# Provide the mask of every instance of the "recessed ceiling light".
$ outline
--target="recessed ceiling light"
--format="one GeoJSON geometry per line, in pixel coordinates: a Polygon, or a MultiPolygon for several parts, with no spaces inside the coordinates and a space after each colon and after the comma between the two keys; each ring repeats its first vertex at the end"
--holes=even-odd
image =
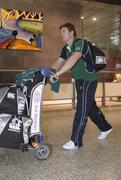
{"type": "Polygon", "coordinates": [[[84,16],[79,17],[82,19],[84,19],[84,16]]]}
{"type": "Polygon", "coordinates": [[[113,35],[112,37],[111,35],[110,39],[114,39],[113,35]]]}
{"type": "Polygon", "coordinates": [[[93,21],[96,21],[98,19],[95,17],[93,17],[93,21]]]}

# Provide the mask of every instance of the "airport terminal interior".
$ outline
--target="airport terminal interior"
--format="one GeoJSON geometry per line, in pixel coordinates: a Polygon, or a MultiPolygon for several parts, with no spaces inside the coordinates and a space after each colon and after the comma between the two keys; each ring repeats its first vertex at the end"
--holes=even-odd
{"type": "MultiPolygon", "coordinates": [[[[121,180],[121,1],[119,0],[39,0],[0,0],[0,89],[0,176],[0,180],[121,180]],[[71,139],[73,121],[76,110],[77,100],[77,95],[75,87],[75,81],[71,76],[70,70],[60,77],[60,84],[57,91],[52,89],[54,86],[49,82],[50,68],[59,55],[63,44],[60,37],[59,26],[65,22],[70,22],[74,24],[79,38],[83,38],[92,42],[92,44],[100,48],[105,54],[107,62],[106,68],[97,73],[98,79],[98,84],[95,96],[95,100],[103,113],[106,119],[112,125],[112,132],[104,139],[99,139],[100,130],[95,125],[89,117],[83,138],[83,146],[77,149],[69,150],[63,148],[63,145],[71,139]],[[3,92],[4,89],[6,94],[8,87],[15,87],[17,83],[22,82],[22,88],[28,93],[23,87],[26,83],[24,79],[26,75],[27,80],[31,79],[33,84],[29,86],[32,92],[26,100],[30,103],[29,116],[33,123],[33,127],[28,130],[30,135],[28,151],[22,152],[21,149],[5,147],[1,144],[10,144],[9,140],[3,138],[3,125],[5,128],[5,115],[2,117],[2,102],[5,96],[3,92]],[[48,76],[44,80],[40,79],[37,87],[33,82],[37,69],[48,76]],[[42,133],[42,143],[39,145],[33,141],[32,137],[34,130],[36,124],[38,125],[37,130],[37,135],[42,133]],[[39,103],[38,107],[33,114],[31,108],[37,107],[35,103],[39,103]],[[34,124],[33,120],[35,116],[40,120],[34,124]],[[34,92],[37,88],[37,97],[34,96],[34,92]],[[20,81],[15,80],[22,75],[20,81]],[[25,72],[33,75],[31,77],[25,72]],[[33,91],[32,87],[36,87],[33,91]]],[[[12,126],[13,120],[8,130],[12,129],[12,133],[18,134],[21,121],[16,126],[18,129],[12,126]]],[[[25,120],[22,119],[22,138],[26,130],[24,127],[25,120]]],[[[16,135],[7,138],[13,141],[16,135]]],[[[13,94],[9,93],[9,98],[14,99],[13,94]]],[[[11,117],[9,112],[7,122],[8,124],[11,117]]],[[[10,109],[12,109],[13,104],[10,102],[10,109]]],[[[17,108],[19,103],[15,103],[17,108]]],[[[4,132],[7,133],[7,127],[4,132]]],[[[26,142],[27,137],[25,133],[26,142]]]]}

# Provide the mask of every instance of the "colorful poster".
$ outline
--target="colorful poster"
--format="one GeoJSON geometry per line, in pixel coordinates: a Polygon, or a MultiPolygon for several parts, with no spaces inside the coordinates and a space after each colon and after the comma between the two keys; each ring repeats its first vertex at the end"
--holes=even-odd
{"type": "Polygon", "coordinates": [[[39,12],[27,11],[16,10],[6,9],[0,8],[0,48],[3,49],[9,49],[28,50],[33,50],[42,51],[43,41],[43,13],[39,12]]]}

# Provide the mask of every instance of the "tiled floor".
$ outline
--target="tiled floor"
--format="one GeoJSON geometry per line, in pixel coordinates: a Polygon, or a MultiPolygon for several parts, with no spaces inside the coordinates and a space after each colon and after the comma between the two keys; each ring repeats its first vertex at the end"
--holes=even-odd
{"type": "Polygon", "coordinates": [[[51,109],[43,108],[42,119],[43,132],[46,142],[53,144],[53,151],[51,156],[47,160],[41,161],[37,160],[34,156],[32,151],[27,152],[23,153],[17,150],[13,150],[3,149],[0,150],[0,180],[121,180],[121,106],[119,107],[107,108],[103,109],[107,119],[113,125],[113,130],[106,140],[97,140],[97,136],[99,131],[89,119],[88,123],[84,137],[84,143],[83,147],[79,150],[73,151],[69,151],[63,150],[61,146],[70,138],[72,124],[74,112],[66,106],[64,106],[60,109],[55,107],[55,110],[51,109]]]}

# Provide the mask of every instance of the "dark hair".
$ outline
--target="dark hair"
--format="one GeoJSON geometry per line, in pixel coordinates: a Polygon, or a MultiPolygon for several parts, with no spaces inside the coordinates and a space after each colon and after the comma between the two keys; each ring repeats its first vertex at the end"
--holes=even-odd
{"type": "Polygon", "coordinates": [[[68,22],[69,23],[67,23],[60,25],[59,29],[61,30],[62,28],[66,27],[69,31],[69,32],[73,31],[74,33],[75,38],[77,36],[76,31],[74,25],[68,22]]]}

